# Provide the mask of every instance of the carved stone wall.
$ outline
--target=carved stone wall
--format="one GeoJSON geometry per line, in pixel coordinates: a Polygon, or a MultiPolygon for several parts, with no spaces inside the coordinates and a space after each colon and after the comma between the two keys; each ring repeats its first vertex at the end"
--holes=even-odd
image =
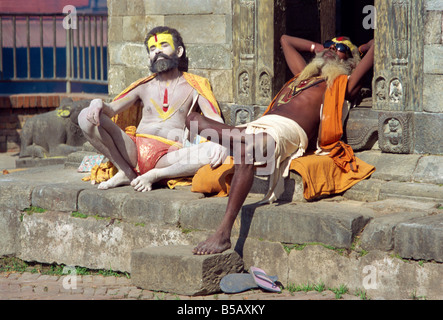
{"type": "MultiPolygon", "coordinates": [[[[109,91],[111,95],[117,94],[132,82],[149,74],[146,50],[142,42],[148,29],[158,25],[168,25],[176,28],[181,32],[188,50],[190,72],[207,77],[221,106],[227,123],[234,124],[258,118],[286,80],[286,64],[280,48],[280,36],[285,33],[287,0],[186,0],[174,1],[152,0],[108,0],[109,24],[109,91]]],[[[372,108],[354,113],[349,122],[348,139],[363,149],[374,142],[374,121],[378,121],[378,134],[380,149],[385,152],[402,153],[422,153],[443,154],[443,136],[440,132],[443,125],[443,48],[443,0],[374,0],[377,11],[377,27],[375,31],[375,59],[372,89],[372,108]],[[367,128],[364,134],[355,134],[359,128],[367,128]],[[357,130],[352,130],[353,121],[358,124],[357,130]],[[369,123],[365,123],[365,115],[370,116],[369,123]]],[[[324,17],[334,6],[333,0],[318,0],[320,16],[324,17]]],[[[327,26],[334,23],[321,17],[322,37],[330,37],[324,32],[333,30],[327,26]]]]}
{"type": "Polygon", "coordinates": [[[285,66],[280,54],[274,54],[280,51],[279,39],[284,30],[285,18],[284,14],[285,6],[285,0],[233,0],[233,48],[234,104],[231,109],[231,116],[232,124],[238,124],[238,114],[248,115],[253,120],[260,115],[271,101],[278,89],[282,86],[284,81],[284,77],[275,77],[276,74],[283,74],[285,66]]]}
{"type": "Polygon", "coordinates": [[[441,90],[443,82],[442,43],[443,1],[435,0],[394,0],[390,1],[376,0],[375,4],[377,9],[377,27],[375,39],[376,44],[373,89],[373,109],[379,111],[379,144],[382,151],[396,153],[424,153],[443,154],[443,138],[440,132],[443,125],[443,95],[441,90]]]}
{"type": "Polygon", "coordinates": [[[423,40],[424,16],[424,0],[394,0],[390,1],[376,0],[377,16],[377,29],[375,34],[376,48],[375,54],[374,79],[374,109],[390,111],[422,111],[423,77],[423,52],[424,44],[423,40]]]}
{"type": "Polygon", "coordinates": [[[220,104],[233,103],[232,47],[232,0],[182,0],[178,1],[150,0],[108,0],[109,28],[109,58],[110,62],[109,75],[109,91],[111,96],[115,96],[134,81],[150,74],[148,63],[148,57],[144,42],[147,32],[155,26],[166,25],[177,29],[181,34],[185,43],[189,60],[189,72],[197,74],[208,78],[212,86],[214,93],[220,104]]]}

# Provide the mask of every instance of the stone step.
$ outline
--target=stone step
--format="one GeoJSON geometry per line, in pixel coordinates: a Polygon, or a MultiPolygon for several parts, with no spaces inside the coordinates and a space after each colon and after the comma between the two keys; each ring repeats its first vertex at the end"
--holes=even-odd
{"type": "Polygon", "coordinates": [[[42,159],[38,158],[24,157],[26,158],[21,158],[16,160],[16,168],[27,168],[31,167],[48,166],[63,164],[66,162],[67,157],[54,157],[46,158],[42,159]]]}
{"type": "MultiPolygon", "coordinates": [[[[259,206],[255,203],[258,199],[248,199],[237,219],[233,229],[233,234],[243,237],[252,237],[272,241],[287,243],[296,243],[317,242],[326,243],[341,248],[350,248],[356,235],[358,235],[373,216],[374,212],[370,209],[364,208],[357,204],[345,204],[328,202],[314,203],[277,203],[259,206]]],[[[220,222],[223,217],[227,202],[226,198],[219,199],[203,199],[189,202],[180,215],[180,224],[184,229],[213,230],[220,222]]]]}
{"type": "Polygon", "coordinates": [[[99,217],[86,217],[65,212],[48,211],[41,213],[36,212],[31,214],[24,212],[9,210],[0,214],[0,230],[2,234],[0,241],[0,256],[12,254],[26,261],[36,261],[49,264],[56,263],[71,266],[81,266],[93,269],[100,269],[130,272],[131,252],[136,249],[152,246],[183,245],[194,245],[203,239],[203,235],[199,237],[199,233],[187,234],[179,228],[149,224],[129,223],[115,219],[99,217]]]}
{"type": "MultiPolygon", "coordinates": [[[[77,211],[87,216],[118,220],[130,224],[140,224],[194,231],[198,230],[212,232],[219,224],[224,214],[228,198],[204,198],[202,194],[190,192],[190,187],[182,187],[175,190],[157,189],[147,193],[137,193],[129,186],[106,190],[97,190],[97,187],[81,180],[82,175],[62,167],[48,167],[31,169],[4,176],[0,181],[0,202],[3,208],[21,211],[32,206],[40,207],[50,211],[71,213],[77,211]],[[49,176],[47,168],[51,168],[49,176]]],[[[395,240],[395,230],[400,223],[419,217],[433,215],[440,217],[443,212],[434,201],[426,201],[427,207],[413,207],[408,199],[377,201],[381,207],[390,201],[394,203],[393,207],[386,215],[397,215],[400,220],[391,220],[379,217],[379,209],[370,203],[330,199],[316,202],[279,202],[269,205],[255,205],[259,198],[250,197],[246,202],[234,225],[233,237],[248,237],[282,243],[299,243],[319,242],[339,248],[350,248],[356,238],[360,235],[366,248],[390,250],[395,240]]],[[[397,241],[396,252],[405,252],[407,243],[397,241]]],[[[433,238],[425,237],[418,246],[428,247],[433,238]]],[[[439,254],[429,260],[443,261],[439,254]]],[[[438,227],[429,222],[431,230],[438,227]]],[[[395,182],[380,183],[379,185],[389,185],[395,182]]]]}
{"type": "Polygon", "coordinates": [[[428,202],[443,202],[443,188],[440,184],[436,184],[415,182],[408,182],[388,181],[372,178],[369,180],[365,180],[360,182],[344,193],[343,195],[346,199],[365,202],[370,201],[379,201],[389,199],[400,199],[421,201],[428,202]]]}
{"type": "MultiPolygon", "coordinates": [[[[68,175],[69,170],[52,171],[52,183],[39,183],[45,175],[37,175],[30,186],[20,179],[0,183],[1,197],[9,207],[20,209],[35,206],[54,211],[67,212],[78,211],[85,215],[119,219],[129,223],[139,223],[178,226],[192,230],[214,230],[220,222],[224,214],[228,198],[204,198],[202,194],[190,192],[190,187],[175,190],[159,189],[146,193],[137,193],[129,186],[106,190],[97,190],[96,187],[80,180],[81,175],[68,175]],[[65,183],[75,177],[75,182],[65,183]]],[[[349,248],[354,238],[372,217],[373,212],[357,205],[322,203],[281,203],[259,206],[254,204],[260,198],[249,198],[238,217],[233,231],[241,236],[246,235],[271,241],[293,243],[320,242],[343,248],[349,248]]]]}
{"type": "Polygon", "coordinates": [[[131,280],[134,285],[143,289],[154,290],[192,296],[197,295],[208,295],[220,292],[219,282],[226,275],[232,273],[237,273],[243,271],[243,262],[240,256],[233,250],[228,250],[220,254],[200,256],[192,254],[192,246],[168,246],[164,247],[152,247],[134,250],[131,257],[131,280]]]}
{"type": "MultiPolygon", "coordinates": [[[[371,202],[350,201],[340,197],[313,202],[281,202],[270,205],[256,206],[257,197],[250,197],[235,223],[232,241],[234,250],[242,256],[246,268],[253,265],[261,267],[269,274],[276,274],[284,285],[322,281],[330,287],[337,287],[347,281],[350,288],[361,289],[366,278],[376,272],[377,288],[371,289],[372,297],[379,295],[388,298],[408,297],[416,289],[429,298],[437,297],[443,264],[443,257],[440,249],[443,211],[437,202],[390,199],[371,202]],[[294,250],[290,244],[308,244],[304,250],[294,250]],[[362,257],[358,253],[361,248],[370,253],[362,257]],[[414,260],[405,261],[392,256],[414,260]],[[423,260],[425,264],[419,264],[416,259],[423,260]]],[[[205,198],[185,187],[174,190],[158,189],[148,193],[136,193],[130,186],[101,191],[89,183],[81,181],[82,174],[62,166],[29,169],[0,177],[0,255],[14,255],[24,260],[82,266],[94,269],[110,269],[133,273],[131,263],[133,251],[156,247],[189,246],[188,255],[192,247],[211,234],[222,218],[228,198],[205,198]],[[32,206],[47,208],[46,212],[29,214],[23,210],[32,206]]],[[[393,183],[406,184],[394,181],[383,183],[379,180],[371,180],[374,184],[381,185],[393,183]]]]}

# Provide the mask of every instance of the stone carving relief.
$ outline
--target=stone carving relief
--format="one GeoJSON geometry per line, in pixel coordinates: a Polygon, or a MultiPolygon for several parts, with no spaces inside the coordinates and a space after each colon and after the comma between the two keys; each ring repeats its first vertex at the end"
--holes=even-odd
{"type": "Polygon", "coordinates": [[[233,106],[231,110],[231,123],[234,125],[239,125],[244,124],[250,122],[254,120],[254,111],[252,107],[250,106],[242,106],[236,105],[238,106],[233,106]]]}
{"type": "Polygon", "coordinates": [[[392,64],[394,66],[404,66],[408,65],[408,57],[409,51],[408,47],[409,29],[409,9],[410,5],[409,0],[393,0],[392,7],[392,12],[394,19],[390,22],[392,23],[393,37],[393,44],[391,52],[392,64]]]}
{"type": "Polygon", "coordinates": [[[246,97],[248,97],[250,94],[250,78],[248,72],[244,71],[240,73],[238,81],[238,91],[239,95],[246,97]]]}
{"type": "Polygon", "coordinates": [[[402,84],[399,79],[393,79],[390,84],[389,90],[389,94],[390,102],[396,103],[400,103],[403,99],[403,88],[402,84]]]}
{"type": "Polygon", "coordinates": [[[249,112],[247,110],[243,109],[239,109],[236,114],[236,119],[235,123],[236,125],[243,124],[247,124],[245,123],[251,122],[251,116],[249,112]]]}
{"type": "Polygon", "coordinates": [[[66,156],[73,152],[80,151],[83,145],[86,141],[82,131],[78,125],[78,116],[80,112],[90,104],[90,100],[86,100],[74,101],[70,98],[65,98],[57,109],[52,111],[36,115],[26,121],[20,134],[21,142],[20,158],[30,157],[35,158],[42,158],[60,156],[66,156]]]}
{"type": "Polygon", "coordinates": [[[386,101],[387,97],[387,95],[386,80],[382,77],[381,77],[377,79],[375,85],[375,92],[377,101],[383,102],[386,101]]]}
{"type": "Polygon", "coordinates": [[[406,102],[408,92],[406,91],[407,87],[404,82],[404,78],[402,75],[394,74],[390,74],[387,72],[383,72],[380,76],[376,76],[373,84],[375,93],[374,98],[376,109],[392,110],[392,111],[396,110],[399,111],[403,109],[406,102]]]}
{"type": "Polygon", "coordinates": [[[272,82],[271,78],[268,73],[264,72],[260,75],[259,80],[259,97],[262,98],[267,99],[271,99],[272,97],[272,82]]]}
{"type": "Polygon", "coordinates": [[[381,113],[379,120],[379,137],[380,147],[384,152],[401,153],[409,153],[410,151],[411,140],[410,137],[410,124],[411,118],[410,114],[397,112],[398,113],[381,113]]]}
{"type": "Polygon", "coordinates": [[[360,106],[356,108],[352,108],[349,113],[349,117],[344,127],[345,131],[343,137],[346,143],[350,145],[355,150],[353,151],[370,150],[378,140],[378,112],[371,109],[360,106]]]}
{"type": "Polygon", "coordinates": [[[248,60],[249,59],[253,59],[255,55],[255,1],[240,1],[240,31],[241,29],[240,38],[240,58],[248,60]]]}
{"type": "Polygon", "coordinates": [[[232,29],[233,57],[234,103],[241,105],[267,106],[273,98],[274,90],[284,83],[284,77],[286,65],[279,48],[279,40],[284,31],[286,18],[284,13],[287,0],[232,0],[232,29]],[[271,23],[276,17],[280,18],[271,23]]]}
{"type": "Polygon", "coordinates": [[[394,118],[391,118],[386,121],[384,125],[384,129],[383,132],[384,136],[386,139],[391,145],[396,147],[402,144],[402,139],[403,131],[402,126],[399,120],[394,118]]]}

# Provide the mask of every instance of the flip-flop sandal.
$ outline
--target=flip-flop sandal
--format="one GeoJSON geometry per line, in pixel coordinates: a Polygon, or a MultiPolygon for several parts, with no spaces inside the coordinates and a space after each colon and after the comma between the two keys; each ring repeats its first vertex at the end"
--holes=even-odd
{"type": "Polygon", "coordinates": [[[265,290],[273,292],[281,292],[281,290],[275,283],[272,278],[267,275],[263,270],[256,267],[250,267],[251,275],[252,275],[255,282],[259,287],[265,290]]]}
{"type": "MultiPolygon", "coordinates": [[[[259,288],[259,287],[254,280],[252,275],[248,273],[236,273],[232,274],[229,274],[223,277],[220,282],[220,287],[223,292],[230,294],[243,292],[252,289],[259,288]]],[[[277,281],[279,277],[275,276],[268,276],[273,281],[277,281]]]]}

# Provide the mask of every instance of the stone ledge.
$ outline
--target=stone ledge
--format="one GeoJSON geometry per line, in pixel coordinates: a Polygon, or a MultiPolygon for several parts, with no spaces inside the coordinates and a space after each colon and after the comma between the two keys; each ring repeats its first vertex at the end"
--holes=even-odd
{"type": "MultiPolygon", "coordinates": [[[[13,254],[24,260],[50,263],[54,262],[100,269],[109,269],[130,272],[132,277],[136,277],[137,272],[131,265],[131,251],[153,246],[164,252],[170,252],[164,246],[186,246],[189,250],[182,254],[191,256],[192,245],[203,239],[206,235],[199,232],[184,233],[179,229],[150,225],[144,226],[118,221],[111,223],[113,219],[75,218],[66,213],[54,212],[36,213],[32,215],[24,215],[19,223],[20,211],[0,214],[0,222],[4,219],[9,221],[7,233],[2,235],[2,239],[16,242],[20,248],[0,246],[2,255],[8,248],[8,254],[13,254]],[[12,237],[12,226],[18,230],[12,237]]],[[[284,285],[293,284],[317,283],[321,280],[330,287],[337,287],[345,282],[353,290],[362,289],[367,276],[377,282],[375,287],[366,291],[373,298],[380,296],[386,298],[408,298],[413,290],[418,290],[429,299],[441,295],[441,275],[443,263],[425,263],[420,265],[416,262],[394,258],[390,252],[372,250],[366,255],[362,257],[352,250],[350,254],[339,254],[335,251],[319,245],[308,245],[305,249],[286,252],[281,243],[247,237],[232,240],[235,250],[241,252],[246,268],[252,265],[258,265],[271,274],[277,274],[284,285]]],[[[177,291],[163,286],[156,286],[156,290],[177,291]]],[[[161,277],[165,274],[159,271],[161,277]]]]}
{"type": "MultiPolygon", "coordinates": [[[[241,237],[251,237],[271,241],[291,243],[320,242],[342,248],[350,248],[355,237],[372,217],[374,211],[357,206],[350,206],[341,204],[321,203],[281,203],[259,206],[253,203],[259,199],[248,199],[235,223],[233,231],[241,237]]],[[[185,212],[181,213],[180,224],[183,228],[209,230],[214,229],[222,220],[227,201],[226,197],[219,199],[204,199],[190,202],[185,212]]]]}
{"type": "Polygon", "coordinates": [[[344,284],[352,291],[363,290],[369,298],[374,300],[383,299],[409,299],[413,296],[422,296],[428,299],[435,299],[439,300],[443,298],[443,282],[441,276],[443,269],[443,264],[433,263],[425,263],[421,265],[417,262],[403,260],[381,251],[372,251],[362,257],[354,255],[344,256],[320,246],[308,246],[302,251],[290,251],[289,260],[288,282],[295,284],[318,283],[323,282],[329,287],[338,287],[344,284]]]}
{"type": "MultiPolygon", "coordinates": [[[[415,183],[387,182],[372,179],[363,181],[351,189],[364,195],[371,193],[376,194],[375,202],[366,203],[346,200],[346,196],[311,202],[286,202],[282,201],[269,205],[257,206],[258,194],[248,198],[234,225],[233,235],[242,238],[252,238],[281,243],[300,243],[319,242],[339,248],[350,248],[357,236],[362,236],[364,248],[390,250],[396,240],[395,252],[407,252],[407,242],[399,242],[395,232],[402,222],[408,222],[410,218],[433,215],[441,216],[441,210],[436,207],[435,197],[441,195],[441,186],[415,183]],[[412,206],[407,199],[427,201],[429,207],[412,206]],[[407,195],[405,200],[395,200],[398,190],[407,195]],[[389,196],[391,203],[380,201],[380,198],[389,196]],[[388,212],[381,214],[378,207],[389,208],[388,212]],[[376,186],[376,192],[371,188],[376,186]],[[387,192],[392,192],[391,198],[387,192]]],[[[218,226],[224,214],[228,198],[203,198],[202,194],[191,192],[189,187],[182,187],[175,190],[157,189],[147,193],[137,193],[129,186],[106,190],[97,190],[97,186],[80,180],[84,176],[71,169],[64,169],[60,166],[37,167],[2,176],[0,180],[0,205],[6,210],[14,210],[19,212],[31,206],[38,206],[48,210],[69,213],[77,210],[83,214],[114,220],[129,224],[141,224],[161,228],[196,230],[211,232],[218,226]]],[[[431,259],[438,261],[443,260],[438,252],[430,251],[431,259]]],[[[415,251],[429,247],[428,237],[423,244],[417,244],[415,251]]],[[[437,235],[440,229],[431,232],[437,235]]]]}
{"type": "Polygon", "coordinates": [[[443,214],[430,215],[432,216],[421,217],[400,223],[395,230],[395,236],[394,240],[395,244],[395,250],[401,257],[414,259],[415,260],[426,260],[443,261],[443,249],[442,245],[443,241],[443,214]]]}
{"type": "Polygon", "coordinates": [[[27,157],[25,158],[21,158],[16,160],[16,168],[27,168],[32,167],[49,166],[53,165],[64,164],[66,161],[67,157],[54,157],[39,159],[41,158],[35,158],[27,157]]]}
{"type": "Polygon", "coordinates": [[[90,99],[101,98],[107,101],[108,97],[107,95],[88,94],[82,93],[65,94],[63,93],[56,93],[54,94],[22,94],[4,95],[0,95],[0,109],[5,108],[11,108],[15,109],[26,108],[56,108],[60,106],[60,102],[65,98],[70,98],[75,101],[86,99],[90,99]]]}
{"type": "Polygon", "coordinates": [[[155,290],[193,296],[196,295],[206,295],[220,292],[219,284],[221,279],[227,274],[241,272],[243,269],[243,262],[240,256],[233,250],[229,250],[219,254],[203,256],[192,255],[192,246],[168,246],[166,247],[153,247],[135,250],[132,252],[131,261],[131,278],[134,285],[144,289],[155,290]]]}
{"type": "Polygon", "coordinates": [[[396,228],[402,223],[409,221],[415,218],[427,215],[429,213],[423,212],[401,212],[373,219],[366,227],[361,237],[361,247],[366,250],[370,251],[371,250],[390,251],[394,249],[394,236],[396,228]]]}
{"type": "MultiPolygon", "coordinates": [[[[17,243],[15,255],[20,258],[27,261],[37,261],[45,263],[55,263],[70,265],[82,266],[93,269],[110,269],[125,272],[130,272],[131,250],[152,246],[181,245],[188,245],[190,241],[195,242],[193,235],[186,235],[180,229],[163,226],[148,225],[129,223],[108,218],[92,217],[83,218],[73,217],[70,213],[64,212],[47,211],[43,213],[35,213],[30,215],[17,211],[13,213],[16,220],[21,220],[16,230],[8,230],[10,239],[15,233],[17,243]]],[[[3,239],[0,239],[0,253],[3,254],[3,239]]]]}

